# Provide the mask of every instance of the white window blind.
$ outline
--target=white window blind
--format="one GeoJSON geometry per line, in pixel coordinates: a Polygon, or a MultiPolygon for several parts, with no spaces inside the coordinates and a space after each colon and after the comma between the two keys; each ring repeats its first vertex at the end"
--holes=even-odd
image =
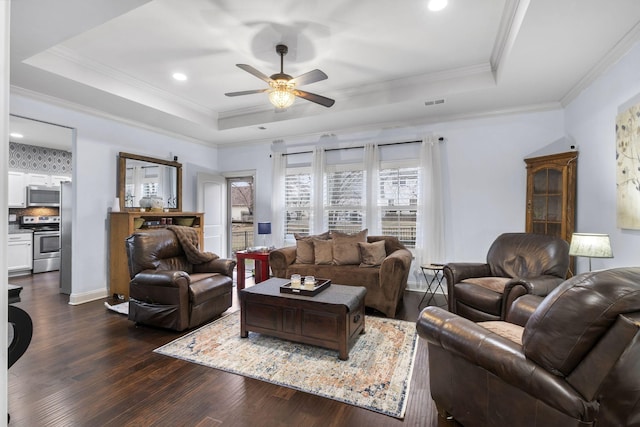
{"type": "Polygon", "coordinates": [[[291,235],[295,233],[308,234],[310,229],[311,205],[311,175],[308,168],[288,168],[285,178],[285,235],[291,235]]]}
{"type": "Polygon", "coordinates": [[[419,168],[415,166],[403,167],[382,165],[379,175],[379,186],[378,203],[382,234],[397,236],[402,243],[411,248],[415,248],[416,236],[417,214],[419,187],[419,168]]]}
{"type": "Polygon", "coordinates": [[[329,167],[325,176],[325,216],[328,220],[328,225],[329,229],[346,233],[352,233],[357,232],[365,228],[364,207],[364,195],[365,191],[364,174],[362,167],[356,168],[345,165],[329,167]]]}

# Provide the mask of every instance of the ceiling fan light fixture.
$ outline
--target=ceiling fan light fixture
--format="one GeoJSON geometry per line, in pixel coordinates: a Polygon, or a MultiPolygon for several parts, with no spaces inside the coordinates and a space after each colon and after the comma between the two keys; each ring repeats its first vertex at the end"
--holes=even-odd
{"type": "Polygon", "coordinates": [[[283,109],[290,107],[294,103],[295,99],[295,94],[293,93],[294,85],[285,80],[275,80],[269,84],[273,87],[269,92],[269,100],[276,108],[283,109]]]}
{"type": "Polygon", "coordinates": [[[439,11],[443,9],[447,6],[448,0],[429,0],[428,5],[429,10],[434,11],[439,11]]]}

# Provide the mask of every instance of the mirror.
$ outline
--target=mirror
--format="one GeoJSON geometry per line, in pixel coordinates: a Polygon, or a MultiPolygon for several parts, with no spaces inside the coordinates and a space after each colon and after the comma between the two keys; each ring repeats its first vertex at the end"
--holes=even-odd
{"type": "Polygon", "coordinates": [[[143,208],[147,210],[167,210],[181,212],[182,180],[182,165],[178,162],[159,159],[120,152],[119,156],[118,175],[118,196],[120,200],[120,207],[122,211],[131,211],[143,208]]]}

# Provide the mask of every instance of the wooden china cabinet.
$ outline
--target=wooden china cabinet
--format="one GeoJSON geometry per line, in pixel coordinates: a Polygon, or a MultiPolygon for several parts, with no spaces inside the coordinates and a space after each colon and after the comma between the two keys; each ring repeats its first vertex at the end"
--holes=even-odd
{"type": "MultiPolygon", "coordinates": [[[[562,153],[525,159],[527,171],[527,195],[526,218],[526,232],[545,234],[560,237],[570,243],[575,224],[577,167],[578,151],[571,151],[562,153]]],[[[574,267],[572,257],[569,276],[573,275],[574,267]]]]}

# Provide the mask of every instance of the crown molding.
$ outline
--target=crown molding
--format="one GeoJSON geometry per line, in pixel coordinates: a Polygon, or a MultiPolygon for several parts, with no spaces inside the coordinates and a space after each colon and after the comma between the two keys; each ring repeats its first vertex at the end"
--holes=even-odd
{"type": "MultiPolygon", "coordinates": [[[[23,88],[15,85],[11,85],[9,94],[13,94],[26,97],[36,101],[42,102],[62,108],[84,114],[104,119],[113,121],[170,137],[205,146],[216,148],[219,144],[195,138],[179,133],[170,131],[143,123],[138,121],[125,118],[80,104],[65,100],[60,98],[23,88]]],[[[57,125],[76,129],[75,127],[68,125],[53,123],[57,125]]],[[[39,120],[38,118],[26,117],[32,119],[39,120]]]]}
{"type": "Polygon", "coordinates": [[[494,46],[490,58],[491,67],[497,79],[501,68],[511,50],[514,45],[530,3],[530,0],[507,0],[502,19],[500,23],[494,46]]]}
{"type": "Polygon", "coordinates": [[[208,123],[211,117],[217,116],[216,112],[198,103],[177,95],[122,72],[100,62],[81,55],[71,49],[61,46],[56,46],[26,59],[23,63],[82,83],[100,90],[111,92],[119,96],[162,111],[199,123],[208,123]]]}

